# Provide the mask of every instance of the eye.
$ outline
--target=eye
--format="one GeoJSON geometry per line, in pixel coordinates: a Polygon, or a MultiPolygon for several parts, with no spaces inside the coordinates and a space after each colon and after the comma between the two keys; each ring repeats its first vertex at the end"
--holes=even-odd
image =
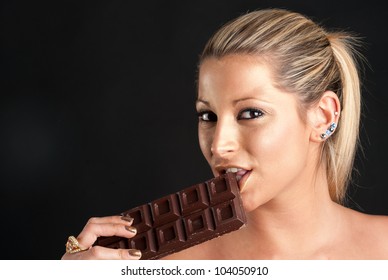
{"type": "Polygon", "coordinates": [[[209,122],[213,122],[217,121],[217,115],[210,111],[201,111],[197,113],[198,117],[200,121],[209,122]]]}
{"type": "Polygon", "coordinates": [[[240,120],[245,120],[258,118],[264,115],[264,114],[261,110],[254,108],[248,108],[250,109],[245,109],[239,112],[238,117],[236,117],[240,120]]]}

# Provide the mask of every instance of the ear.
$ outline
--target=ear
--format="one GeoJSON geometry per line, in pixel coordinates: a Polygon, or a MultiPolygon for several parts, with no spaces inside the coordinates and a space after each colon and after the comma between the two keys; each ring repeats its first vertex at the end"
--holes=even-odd
{"type": "Polygon", "coordinates": [[[341,110],[339,98],[334,92],[330,91],[325,91],[319,101],[308,110],[308,114],[309,122],[311,125],[312,130],[311,131],[310,140],[316,142],[321,142],[326,140],[334,131],[339,119],[341,110]],[[325,135],[325,138],[321,137],[321,135],[325,135]],[[334,123],[336,125],[331,125],[334,123]]]}

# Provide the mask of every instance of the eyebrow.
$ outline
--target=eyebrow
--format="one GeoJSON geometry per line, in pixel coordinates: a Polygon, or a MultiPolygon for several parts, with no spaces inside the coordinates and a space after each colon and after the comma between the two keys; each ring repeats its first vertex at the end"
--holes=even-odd
{"type": "MultiPolygon", "coordinates": [[[[238,99],[232,101],[232,102],[234,105],[240,102],[248,100],[255,100],[268,103],[267,101],[258,99],[253,97],[246,97],[238,99]]],[[[203,103],[208,106],[211,104],[209,102],[200,98],[199,97],[196,101],[196,104],[201,103],[203,103]]]]}
{"type": "Polygon", "coordinates": [[[242,98],[234,100],[233,99],[233,103],[234,105],[238,103],[244,101],[249,100],[264,101],[253,97],[244,97],[246,98],[242,98]]]}
{"type": "Polygon", "coordinates": [[[209,102],[199,98],[196,100],[196,104],[201,103],[203,103],[209,106],[209,102]]]}

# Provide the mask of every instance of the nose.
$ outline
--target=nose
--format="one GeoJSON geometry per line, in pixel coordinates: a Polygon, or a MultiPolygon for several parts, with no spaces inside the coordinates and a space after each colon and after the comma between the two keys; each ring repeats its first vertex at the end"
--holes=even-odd
{"type": "Polygon", "coordinates": [[[238,137],[238,129],[233,121],[221,120],[219,119],[216,126],[211,147],[211,151],[214,156],[219,157],[225,157],[231,155],[237,151],[239,146],[238,137]]]}

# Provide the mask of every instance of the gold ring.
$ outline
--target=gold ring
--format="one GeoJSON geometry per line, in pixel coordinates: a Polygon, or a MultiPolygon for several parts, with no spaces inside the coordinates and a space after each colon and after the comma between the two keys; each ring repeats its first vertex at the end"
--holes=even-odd
{"type": "Polygon", "coordinates": [[[89,250],[87,249],[83,249],[81,248],[79,243],[77,239],[73,236],[69,236],[66,245],[66,252],[71,254],[79,252],[89,250]]]}

